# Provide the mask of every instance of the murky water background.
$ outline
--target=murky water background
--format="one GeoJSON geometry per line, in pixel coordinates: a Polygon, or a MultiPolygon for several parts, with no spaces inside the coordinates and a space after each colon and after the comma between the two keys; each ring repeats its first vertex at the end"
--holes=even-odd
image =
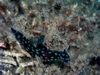
{"type": "Polygon", "coordinates": [[[82,0],[84,1],[76,0],[0,0],[0,75],[100,75],[100,37],[100,1],[98,0],[82,0]],[[68,53],[70,56],[70,64],[66,65],[64,69],[62,69],[53,64],[49,66],[44,65],[40,59],[41,58],[37,57],[34,59],[27,53],[26,53],[24,49],[22,49],[20,45],[11,32],[10,27],[11,29],[11,27],[21,32],[28,38],[32,40],[34,40],[41,35],[45,35],[45,43],[44,45],[48,48],[52,50],[63,51],[63,50],[68,48],[69,44],[72,47],[68,53]]]}

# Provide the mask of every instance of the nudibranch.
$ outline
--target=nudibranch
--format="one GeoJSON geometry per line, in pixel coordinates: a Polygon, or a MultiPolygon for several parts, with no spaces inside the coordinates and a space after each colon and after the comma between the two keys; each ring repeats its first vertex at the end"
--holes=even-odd
{"type": "Polygon", "coordinates": [[[26,51],[33,57],[35,57],[36,54],[39,58],[40,58],[43,63],[49,62],[50,63],[57,61],[59,61],[63,63],[65,65],[67,65],[70,60],[70,55],[69,57],[68,52],[70,48],[70,45],[67,50],[62,51],[52,50],[48,49],[44,44],[45,35],[44,37],[44,35],[40,36],[41,37],[37,39],[39,40],[35,41],[31,40],[27,38],[20,32],[12,28],[11,29],[11,30],[17,40],[20,44],[22,48],[26,51]]]}

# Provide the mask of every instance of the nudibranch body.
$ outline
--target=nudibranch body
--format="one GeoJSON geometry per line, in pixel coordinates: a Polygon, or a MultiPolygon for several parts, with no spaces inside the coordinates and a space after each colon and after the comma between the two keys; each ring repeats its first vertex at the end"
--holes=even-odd
{"type": "Polygon", "coordinates": [[[65,65],[67,65],[70,60],[70,58],[68,54],[68,50],[70,49],[70,45],[67,50],[61,51],[51,50],[47,48],[44,44],[44,40],[45,36],[43,35],[36,41],[31,40],[27,38],[20,32],[12,28],[11,29],[11,30],[13,33],[15,37],[18,41],[24,50],[26,50],[32,57],[36,57],[34,56],[36,55],[40,58],[43,63],[49,62],[50,63],[55,61],[59,61],[63,63],[65,65]]]}

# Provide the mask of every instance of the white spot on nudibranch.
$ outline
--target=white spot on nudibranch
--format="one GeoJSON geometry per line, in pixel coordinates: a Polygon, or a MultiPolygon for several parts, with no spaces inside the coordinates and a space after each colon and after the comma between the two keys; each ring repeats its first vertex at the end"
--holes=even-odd
{"type": "Polygon", "coordinates": [[[62,56],[65,56],[65,54],[62,54],[62,56]]]}
{"type": "Polygon", "coordinates": [[[57,53],[54,54],[57,55],[57,53]]]}
{"type": "Polygon", "coordinates": [[[44,56],[45,56],[45,54],[41,54],[44,56]]]}
{"type": "Polygon", "coordinates": [[[53,58],[55,57],[50,57],[53,58]]]}
{"type": "Polygon", "coordinates": [[[40,54],[38,53],[40,52],[36,51],[37,54],[40,54]]]}
{"type": "Polygon", "coordinates": [[[34,52],[34,49],[31,50],[34,52]]]}
{"type": "Polygon", "coordinates": [[[44,51],[41,51],[41,53],[44,53],[44,51]]]}
{"type": "Polygon", "coordinates": [[[35,50],[38,51],[38,49],[35,50]]]}
{"type": "Polygon", "coordinates": [[[43,48],[42,48],[43,50],[45,49],[43,48]]]}
{"type": "Polygon", "coordinates": [[[25,44],[27,44],[27,41],[25,41],[25,44]]]}
{"type": "Polygon", "coordinates": [[[50,51],[47,53],[51,54],[53,52],[50,51]]]}
{"type": "Polygon", "coordinates": [[[20,35],[18,35],[17,38],[20,38],[20,35]]]}

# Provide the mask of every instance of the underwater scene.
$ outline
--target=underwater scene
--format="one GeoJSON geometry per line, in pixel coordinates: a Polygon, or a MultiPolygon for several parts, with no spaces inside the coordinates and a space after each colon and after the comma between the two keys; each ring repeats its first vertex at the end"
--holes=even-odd
{"type": "Polygon", "coordinates": [[[0,0],[0,75],[100,75],[100,0],[0,0]]]}

